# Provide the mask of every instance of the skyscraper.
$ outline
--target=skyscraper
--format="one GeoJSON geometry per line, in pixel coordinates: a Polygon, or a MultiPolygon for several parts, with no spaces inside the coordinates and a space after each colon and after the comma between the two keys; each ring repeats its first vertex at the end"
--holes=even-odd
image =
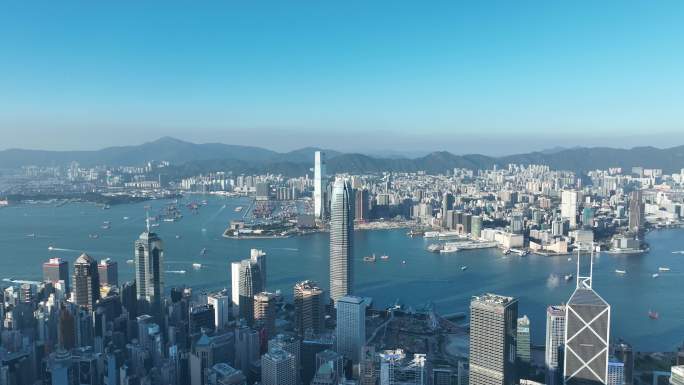
{"type": "Polygon", "coordinates": [[[315,334],[320,334],[324,328],[325,306],[326,299],[325,296],[325,291],[320,288],[313,282],[308,280],[295,284],[294,289],[295,323],[295,328],[300,336],[304,336],[307,331],[311,331],[315,334]]]}
{"type": "Polygon", "coordinates": [[[355,220],[362,221],[367,221],[370,217],[370,206],[369,208],[370,200],[369,192],[366,188],[362,189],[355,190],[355,206],[354,204],[355,212],[355,220]]]}
{"type": "Polygon", "coordinates": [[[297,368],[294,356],[286,351],[277,347],[271,349],[261,357],[261,383],[264,385],[297,385],[297,368]]]}
{"type": "Polygon", "coordinates": [[[332,194],[331,209],[330,232],[330,295],[334,302],[347,295],[352,294],[353,290],[353,221],[351,209],[351,187],[344,179],[336,179],[332,194]]]}
{"type": "Polygon", "coordinates": [[[482,217],[478,216],[472,216],[471,221],[471,235],[472,239],[479,239],[481,235],[482,223],[482,217]]]}
{"type": "Polygon", "coordinates": [[[517,319],[517,329],[516,352],[517,357],[520,362],[528,365],[531,361],[531,352],[530,319],[525,315],[517,319]]]}
{"type": "Polygon", "coordinates": [[[638,233],[643,225],[643,214],[642,191],[640,190],[635,190],[630,193],[629,214],[629,221],[628,225],[630,230],[638,233]]]}
{"type": "Polygon", "coordinates": [[[577,217],[578,201],[579,199],[578,192],[574,190],[563,190],[561,194],[561,218],[569,221],[570,227],[575,228],[577,224],[576,215],[577,217]]]}
{"type": "Polygon", "coordinates": [[[336,303],[336,313],[337,317],[336,334],[337,352],[343,355],[355,364],[359,363],[362,349],[365,344],[365,324],[366,302],[361,297],[347,296],[343,296],[336,303]]]}
{"type": "Polygon", "coordinates": [[[54,284],[60,281],[60,280],[64,281],[65,289],[63,289],[67,292],[70,290],[69,279],[68,262],[60,258],[51,258],[43,264],[43,280],[46,282],[50,282],[54,284]]]}
{"type": "Polygon", "coordinates": [[[118,286],[118,269],[117,262],[113,261],[107,258],[100,261],[98,265],[99,279],[99,284],[102,286],[118,286]]]}
{"type": "Polygon", "coordinates": [[[97,263],[94,259],[85,253],[78,257],[74,263],[74,270],[73,279],[74,283],[73,298],[76,305],[92,310],[95,304],[100,297],[99,286],[99,277],[97,263]]]}
{"type": "Polygon", "coordinates": [[[516,365],[516,339],[518,307],[517,299],[493,294],[472,297],[470,308],[470,352],[469,385],[512,385],[517,384],[516,365]]]}
{"type": "Polygon", "coordinates": [[[624,365],[624,385],[633,385],[634,361],[634,355],[632,346],[623,341],[618,343],[615,347],[614,352],[615,357],[621,361],[624,365]]]}
{"type": "Polygon", "coordinates": [[[239,315],[239,302],[240,274],[241,264],[240,260],[235,262],[231,262],[231,301],[233,316],[236,317],[239,315]]]}
{"type": "Polygon", "coordinates": [[[608,364],[607,385],[625,385],[624,378],[624,363],[614,357],[610,357],[608,364]]]}
{"type": "Polygon", "coordinates": [[[587,270],[581,254],[579,254],[577,264],[577,286],[566,306],[565,344],[564,359],[564,381],[566,385],[593,384],[607,384],[609,349],[610,312],[610,305],[606,302],[593,290],[592,285],[593,253],[589,255],[588,272],[583,273],[582,270],[587,270]]]}
{"type": "Polygon", "coordinates": [[[161,317],[161,305],[163,293],[163,243],[156,233],[151,232],[148,219],[146,229],[135,242],[134,247],[135,263],[136,297],[140,305],[138,309],[139,313],[148,312],[155,317],[161,317]]]}
{"type": "Polygon", "coordinates": [[[546,374],[546,385],[556,385],[560,383],[560,375],[562,372],[562,368],[559,368],[559,364],[562,364],[562,351],[565,339],[565,306],[550,306],[547,308],[546,319],[545,358],[546,374]]]}
{"type": "Polygon", "coordinates": [[[254,295],[262,291],[263,289],[261,282],[261,275],[258,264],[249,259],[241,260],[239,274],[239,316],[243,319],[250,325],[253,323],[254,309],[254,295]]]}
{"type": "Polygon", "coordinates": [[[216,330],[221,330],[228,326],[229,323],[230,301],[229,297],[222,293],[214,293],[207,296],[207,303],[213,307],[214,311],[214,322],[216,330]]]}
{"type": "Polygon", "coordinates": [[[259,249],[250,249],[250,260],[254,263],[258,265],[259,271],[260,283],[262,290],[266,290],[267,277],[266,258],[266,253],[259,249]]]}
{"type": "Polygon", "coordinates": [[[265,330],[268,337],[273,336],[275,333],[276,303],[276,297],[273,293],[265,292],[259,292],[254,297],[254,318],[255,322],[260,324],[265,330]]]}
{"type": "Polygon", "coordinates": [[[315,151],[314,168],[314,214],[316,218],[321,219],[325,218],[325,202],[326,180],[326,171],[325,154],[320,151],[315,151]]]}

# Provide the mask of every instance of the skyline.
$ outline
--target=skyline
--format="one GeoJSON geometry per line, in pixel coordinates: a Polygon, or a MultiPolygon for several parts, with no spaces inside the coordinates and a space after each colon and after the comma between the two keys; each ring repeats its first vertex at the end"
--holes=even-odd
{"type": "Polygon", "coordinates": [[[0,34],[13,37],[0,42],[0,84],[0,128],[4,148],[89,149],[128,144],[132,136],[146,142],[167,134],[193,141],[256,145],[281,151],[313,145],[367,151],[372,148],[427,152],[445,149],[455,153],[475,152],[495,155],[555,147],[590,146],[631,147],[637,145],[665,146],[684,141],[680,108],[684,79],[679,70],[684,62],[679,46],[684,29],[680,22],[684,7],[681,3],[606,2],[577,5],[496,2],[485,4],[438,3],[427,9],[408,3],[302,4],[285,7],[278,4],[210,4],[202,8],[183,7],[180,3],[116,4],[45,4],[8,4],[0,14],[0,34]]]}

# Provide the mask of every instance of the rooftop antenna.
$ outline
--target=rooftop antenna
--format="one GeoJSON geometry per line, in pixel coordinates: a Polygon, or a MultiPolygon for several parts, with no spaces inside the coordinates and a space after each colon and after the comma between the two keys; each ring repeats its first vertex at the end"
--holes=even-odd
{"type": "Polygon", "coordinates": [[[588,275],[582,275],[581,270],[582,251],[581,242],[577,249],[578,253],[577,260],[577,288],[588,289],[592,289],[593,264],[594,250],[593,243],[590,249],[589,257],[590,259],[588,275]]]}

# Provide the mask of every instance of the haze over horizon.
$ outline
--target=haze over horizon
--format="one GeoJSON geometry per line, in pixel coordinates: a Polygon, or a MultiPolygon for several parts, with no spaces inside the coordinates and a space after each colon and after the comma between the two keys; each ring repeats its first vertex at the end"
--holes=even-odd
{"type": "Polygon", "coordinates": [[[198,7],[178,2],[112,3],[40,2],[2,4],[0,12],[0,34],[11,38],[0,40],[0,149],[15,148],[82,150],[135,144],[170,136],[197,143],[212,142],[258,146],[282,152],[309,146],[364,153],[392,151],[415,154],[441,150],[492,155],[521,153],[557,147],[598,146],[625,148],[637,146],[669,147],[684,143],[684,86],[682,41],[684,37],[684,3],[671,1],[655,3],[623,1],[554,3],[492,1],[485,3],[438,2],[430,6],[411,2],[283,3],[213,3],[198,7]]]}

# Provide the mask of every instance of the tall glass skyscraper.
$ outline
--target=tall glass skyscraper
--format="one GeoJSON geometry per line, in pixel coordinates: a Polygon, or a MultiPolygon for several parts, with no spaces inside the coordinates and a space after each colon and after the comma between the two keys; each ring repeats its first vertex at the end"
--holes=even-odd
{"type": "Polygon", "coordinates": [[[314,214],[316,218],[322,219],[325,215],[325,193],[326,189],[325,182],[326,167],[325,160],[325,154],[320,151],[315,151],[314,168],[314,214]]]}
{"type": "Polygon", "coordinates": [[[94,259],[85,253],[81,254],[74,263],[73,286],[73,295],[75,304],[86,308],[91,311],[95,304],[100,297],[99,284],[99,277],[97,263],[94,259]]]}
{"type": "Polygon", "coordinates": [[[515,298],[491,294],[480,295],[472,298],[470,308],[470,348],[469,385],[514,385],[518,383],[516,372],[516,345],[518,302],[515,298]]]}
{"type": "Polygon", "coordinates": [[[352,253],[353,236],[352,189],[348,182],[342,179],[336,179],[332,193],[330,229],[330,294],[333,301],[335,302],[341,298],[353,292],[353,260],[352,253]]]}
{"type": "Polygon", "coordinates": [[[593,384],[607,384],[609,351],[610,317],[610,305],[599,296],[592,287],[593,254],[589,258],[588,274],[582,272],[583,255],[578,255],[577,280],[577,286],[566,306],[565,348],[564,353],[564,381],[566,385],[593,384]]]}
{"type": "Polygon", "coordinates": [[[336,301],[336,314],[337,318],[336,331],[336,336],[337,352],[343,355],[355,364],[359,363],[361,356],[362,349],[365,344],[366,333],[365,332],[365,316],[367,304],[363,298],[352,296],[345,296],[336,301]]]}
{"type": "Polygon", "coordinates": [[[560,373],[562,373],[562,368],[559,368],[559,363],[562,364],[562,351],[565,339],[565,306],[550,306],[547,308],[546,321],[545,355],[546,381],[546,385],[556,385],[560,383],[560,373]]]}
{"type": "Polygon", "coordinates": [[[142,307],[141,312],[149,312],[151,316],[158,317],[161,315],[161,305],[163,293],[163,243],[156,233],[150,232],[149,221],[146,229],[135,242],[134,248],[136,271],[135,270],[136,288],[136,295],[138,302],[142,307]]]}

